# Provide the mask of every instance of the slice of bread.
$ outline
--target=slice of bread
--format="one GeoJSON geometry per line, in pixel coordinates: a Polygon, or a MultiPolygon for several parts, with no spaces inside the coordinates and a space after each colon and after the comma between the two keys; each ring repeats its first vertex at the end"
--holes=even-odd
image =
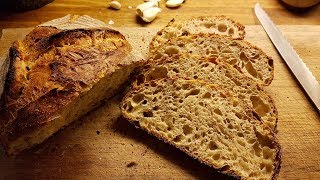
{"type": "Polygon", "coordinates": [[[0,120],[1,142],[8,154],[15,154],[34,145],[42,142],[56,132],[61,129],[99,105],[102,100],[109,98],[115,94],[120,85],[124,83],[129,77],[134,68],[144,62],[144,60],[134,55],[132,47],[126,40],[124,36],[117,31],[108,28],[63,30],[51,27],[37,27],[26,36],[24,40],[15,42],[10,49],[10,65],[0,103],[0,120]]]}
{"type": "Polygon", "coordinates": [[[237,39],[243,39],[245,35],[245,27],[239,23],[236,22],[224,16],[214,16],[212,17],[198,17],[182,22],[177,22],[173,19],[161,30],[157,34],[153,39],[150,44],[150,49],[156,49],[165,44],[169,39],[183,35],[192,34],[201,34],[199,33],[208,34],[217,34],[231,37],[237,39]]]}
{"type": "Polygon", "coordinates": [[[150,49],[150,58],[157,59],[166,56],[174,54],[184,54],[188,53],[193,55],[216,58],[217,61],[225,62],[237,69],[237,70],[254,79],[261,85],[269,85],[273,79],[274,75],[274,70],[273,59],[265,54],[262,50],[256,47],[245,41],[241,40],[235,40],[230,38],[224,37],[217,35],[199,34],[197,35],[193,35],[183,36],[171,39],[164,45],[156,49],[150,49]]]}
{"type": "Polygon", "coordinates": [[[178,148],[191,156],[223,173],[245,179],[274,179],[280,171],[280,166],[281,156],[280,147],[272,131],[255,119],[251,112],[250,108],[246,107],[242,100],[232,96],[227,90],[215,85],[197,80],[186,80],[181,78],[171,79],[166,78],[149,81],[134,88],[125,96],[122,102],[121,109],[123,116],[136,126],[141,128],[149,133],[178,148]]]}
{"type": "Polygon", "coordinates": [[[255,114],[265,124],[274,130],[276,130],[277,120],[277,111],[272,99],[255,81],[230,67],[230,65],[221,62],[217,63],[214,58],[203,58],[185,55],[183,56],[176,55],[169,57],[163,57],[155,61],[151,60],[149,63],[142,67],[140,73],[133,82],[133,85],[139,85],[147,81],[148,81],[160,78],[174,77],[176,76],[194,79],[201,79],[221,86],[235,93],[237,97],[243,100],[253,109],[255,114]]]}

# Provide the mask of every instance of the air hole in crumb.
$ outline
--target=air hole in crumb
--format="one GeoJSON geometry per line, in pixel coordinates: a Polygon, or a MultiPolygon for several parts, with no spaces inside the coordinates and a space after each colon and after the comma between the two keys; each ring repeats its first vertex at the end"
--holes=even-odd
{"type": "Polygon", "coordinates": [[[139,74],[141,75],[138,75],[136,79],[137,85],[139,85],[145,82],[145,76],[143,74],[139,74]]]}
{"type": "Polygon", "coordinates": [[[257,156],[261,156],[262,149],[260,147],[258,142],[256,142],[255,144],[254,142],[253,148],[255,152],[255,153],[257,156]]]}
{"type": "Polygon", "coordinates": [[[190,134],[190,132],[191,134],[193,129],[188,125],[184,125],[183,128],[183,133],[186,135],[190,134]]]}
{"type": "Polygon", "coordinates": [[[233,35],[234,33],[234,29],[232,28],[231,27],[228,31],[229,36],[230,35],[233,35]]]}
{"type": "Polygon", "coordinates": [[[194,79],[198,79],[198,76],[194,75],[196,76],[193,76],[194,79]]]}
{"type": "Polygon", "coordinates": [[[182,87],[183,91],[184,90],[188,89],[190,85],[188,84],[183,84],[182,87]]]}
{"type": "Polygon", "coordinates": [[[207,92],[203,95],[203,98],[211,98],[211,93],[207,92]]]}
{"type": "Polygon", "coordinates": [[[240,119],[244,118],[243,117],[242,114],[238,113],[235,113],[236,116],[240,119]]]}
{"type": "Polygon", "coordinates": [[[204,26],[209,29],[210,28],[216,24],[208,22],[207,23],[203,23],[204,26]]]}
{"type": "Polygon", "coordinates": [[[176,47],[172,46],[168,46],[167,48],[166,46],[165,52],[166,54],[171,55],[179,53],[179,49],[176,47]]]}
{"type": "MultiPolygon", "coordinates": [[[[148,81],[149,81],[153,80],[167,77],[168,72],[167,68],[163,67],[154,67],[145,78],[147,82],[148,81]]],[[[153,85],[152,87],[154,87],[153,85]]]]}
{"type": "Polygon", "coordinates": [[[151,87],[156,87],[157,85],[158,84],[153,81],[151,81],[150,84],[151,87]]]}
{"type": "Polygon", "coordinates": [[[133,162],[131,162],[126,165],[128,168],[138,165],[136,164],[138,163],[133,162]]]}
{"type": "Polygon", "coordinates": [[[172,70],[176,73],[179,73],[179,70],[175,68],[172,70]]]}
{"type": "Polygon", "coordinates": [[[143,111],[143,116],[146,117],[153,117],[153,115],[152,111],[145,111],[144,113],[143,111]]]}
{"type": "Polygon", "coordinates": [[[178,46],[180,47],[184,47],[184,43],[179,43],[178,46]]]}
{"type": "Polygon", "coordinates": [[[159,106],[155,106],[154,108],[153,106],[153,110],[157,111],[158,109],[159,111],[159,106]]]}
{"type": "Polygon", "coordinates": [[[272,172],[272,165],[270,164],[268,164],[264,167],[266,167],[266,171],[268,172],[272,172]]]}
{"type": "Polygon", "coordinates": [[[19,93],[18,93],[20,97],[23,93],[24,87],[21,87],[19,90],[19,93]]]}
{"type": "Polygon", "coordinates": [[[175,142],[180,142],[182,139],[182,135],[180,135],[176,136],[173,140],[175,142]]]}
{"type": "Polygon", "coordinates": [[[134,95],[132,99],[134,103],[138,103],[142,101],[144,98],[144,94],[136,94],[135,97],[134,95]]]}
{"type": "Polygon", "coordinates": [[[210,141],[209,145],[209,149],[211,150],[215,150],[219,147],[214,143],[216,142],[210,141]]]}
{"type": "Polygon", "coordinates": [[[213,157],[213,159],[216,160],[220,159],[220,154],[216,153],[218,154],[214,154],[213,157]]]}
{"type": "Polygon", "coordinates": [[[124,107],[127,111],[128,112],[132,112],[133,108],[133,107],[129,101],[126,106],[125,104],[124,107]]]}
{"type": "Polygon", "coordinates": [[[185,31],[184,32],[183,31],[181,35],[183,36],[185,36],[189,35],[189,32],[185,31]]]}
{"type": "Polygon", "coordinates": [[[214,109],[214,113],[215,113],[221,116],[222,114],[222,112],[218,109],[214,109]]]}
{"type": "Polygon", "coordinates": [[[30,67],[28,66],[26,66],[26,70],[29,71],[30,71],[30,67]]]}
{"type": "Polygon", "coordinates": [[[244,134],[239,132],[236,134],[240,137],[244,137],[244,134]]]}
{"type": "Polygon", "coordinates": [[[194,95],[198,95],[200,93],[200,89],[194,89],[190,91],[186,94],[186,97],[194,95]]]}
{"type": "Polygon", "coordinates": [[[226,32],[227,28],[228,27],[224,24],[219,24],[218,26],[218,30],[221,32],[226,32]]]}
{"type": "Polygon", "coordinates": [[[222,171],[226,171],[230,170],[230,166],[228,165],[226,165],[222,167],[221,170],[222,171]]]}
{"type": "Polygon", "coordinates": [[[244,52],[241,52],[240,55],[240,59],[245,62],[249,61],[247,57],[244,52]]]}
{"type": "Polygon", "coordinates": [[[147,100],[143,100],[142,103],[143,105],[147,104],[147,100]]]}
{"type": "Polygon", "coordinates": [[[273,61],[274,60],[270,59],[268,61],[269,66],[272,67],[273,67],[273,61]]]}
{"type": "Polygon", "coordinates": [[[184,101],[181,99],[180,98],[179,103],[182,103],[184,101]]]}
{"type": "Polygon", "coordinates": [[[245,68],[250,75],[254,77],[257,77],[257,72],[250,61],[245,65],[245,68]]]}

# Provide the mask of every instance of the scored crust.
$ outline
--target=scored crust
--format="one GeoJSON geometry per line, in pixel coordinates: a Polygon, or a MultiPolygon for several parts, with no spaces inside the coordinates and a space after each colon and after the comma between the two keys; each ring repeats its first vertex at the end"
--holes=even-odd
{"type": "Polygon", "coordinates": [[[1,138],[2,143],[7,150],[8,154],[14,154],[18,151],[31,146],[37,141],[41,141],[35,137],[37,132],[41,132],[47,136],[76,119],[98,105],[103,98],[109,98],[116,90],[118,86],[126,80],[134,67],[140,65],[143,59],[137,57],[132,54],[132,47],[126,40],[124,36],[117,31],[107,28],[61,30],[53,27],[37,27],[26,36],[24,40],[15,42],[10,49],[10,65],[5,84],[5,88],[1,98],[1,104],[0,108],[1,138]],[[81,102],[86,105],[81,107],[73,102],[81,102]],[[97,98],[92,100],[86,99],[88,95],[97,98]],[[13,146],[18,146],[22,144],[20,149],[13,149],[13,146]],[[108,87],[104,92],[101,90],[103,86],[108,87]],[[49,128],[46,132],[42,132],[44,128],[49,128]],[[108,78],[112,79],[115,82],[109,82],[108,78]],[[104,82],[108,84],[103,85],[98,82],[104,82]],[[71,106],[78,107],[77,111],[71,106]],[[92,94],[93,89],[98,92],[92,94]]]}

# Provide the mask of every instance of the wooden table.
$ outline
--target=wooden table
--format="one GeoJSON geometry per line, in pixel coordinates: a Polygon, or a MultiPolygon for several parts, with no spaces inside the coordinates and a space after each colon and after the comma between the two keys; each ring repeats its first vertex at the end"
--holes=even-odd
{"type": "MultiPolygon", "coordinates": [[[[55,135],[44,143],[28,151],[21,154],[14,159],[4,156],[0,152],[0,179],[38,178],[49,179],[53,178],[124,179],[207,179],[216,177],[216,173],[210,168],[194,160],[178,150],[136,129],[126,121],[118,118],[119,114],[118,102],[120,98],[116,97],[104,105],[55,135]]],[[[117,27],[137,27],[146,26],[152,28],[162,28],[171,18],[186,19],[192,16],[207,15],[226,15],[246,25],[247,35],[246,39],[260,47],[275,59],[275,79],[267,90],[272,95],[279,110],[278,137],[283,149],[282,167],[279,179],[320,179],[320,116],[314,110],[312,106],[277,52],[260,26],[253,26],[259,24],[252,9],[256,1],[250,0],[197,0],[189,0],[178,9],[168,9],[164,7],[164,2],[161,2],[162,12],[155,21],[149,24],[141,22],[136,16],[134,7],[143,0],[122,1],[123,8],[118,11],[112,10],[107,8],[108,1],[102,0],[90,1],[80,0],[76,1],[66,0],[55,0],[55,2],[37,10],[21,13],[12,13],[0,10],[0,29],[10,28],[33,27],[43,22],[70,14],[86,14],[106,22],[112,19],[117,27]],[[130,4],[133,8],[129,9],[130,4]]],[[[295,48],[319,80],[320,76],[319,53],[320,41],[319,35],[320,15],[320,5],[303,12],[293,12],[288,10],[276,0],[261,0],[260,3],[271,17],[295,48]],[[309,26],[294,26],[296,25],[311,25],[309,26]]],[[[17,37],[21,37],[31,29],[6,29],[4,35],[7,40],[0,43],[0,49],[9,44],[17,37]]],[[[144,28],[137,30],[142,31],[148,29],[144,28]]],[[[135,33],[130,31],[132,38],[135,33]]]]}
{"type": "Polygon", "coordinates": [[[119,0],[122,4],[122,8],[119,10],[112,10],[107,8],[109,0],[96,0],[92,1],[86,0],[56,0],[52,3],[39,9],[27,12],[17,13],[12,13],[5,10],[0,10],[0,29],[7,28],[28,27],[32,27],[46,21],[64,16],[67,14],[86,14],[94,18],[100,19],[105,22],[112,20],[115,22],[115,26],[137,27],[142,26],[157,27],[161,27],[167,23],[170,19],[175,18],[187,19],[192,16],[211,15],[219,15],[223,14],[237,20],[241,23],[247,25],[257,25],[259,23],[253,12],[253,7],[256,2],[259,2],[276,24],[307,25],[320,25],[320,7],[319,5],[305,11],[289,10],[278,0],[202,0],[188,0],[179,9],[169,9],[164,6],[165,0],[160,3],[163,11],[153,23],[143,23],[140,19],[136,17],[135,8],[139,3],[143,2],[143,0],[119,0]],[[128,6],[132,6],[133,8],[129,10],[128,6]]]}

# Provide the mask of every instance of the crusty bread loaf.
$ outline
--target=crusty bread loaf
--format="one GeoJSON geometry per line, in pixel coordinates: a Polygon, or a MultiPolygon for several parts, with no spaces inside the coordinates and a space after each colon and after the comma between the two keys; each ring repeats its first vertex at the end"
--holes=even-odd
{"type": "Polygon", "coordinates": [[[149,133],[178,148],[191,156],[208,165],[226,174],[239,177],[245,179],[274,179],[280,171],[280,146],[271,130],[256,120],[252,114],[250,109],[239,99],[229,94],[227,90],[221,87],[196,80],[186,80],[181,78],[171,79],[166,78],[146,82],[132,89],[124,98],[122,102],[121,109],[123,116],[136,126],[145,130],[149,133]]]}
{"type": "Polygon", "coordinates": [[[277,120],[277,111],[272,99],[255,81],[230,67],[230,65],[221,62],[217,63],[214,58],[202,58],[193,56],[181,55],[174,55],[176,56],[163,57],[155,61],[150,59],[150,62],[141,68],[141,71],[132,85],[138,85],[148,81],[160,78],[175,77],[175,76],[191,78],[192,79],[201,79],[221,86],[230,91],[233,91],[237,97],[245,101],[253,109],[255,114],[268,126],[274,130],[276,130],[277,120]]]}
{"type": "Polygon", "coordinates": [[[161,57],[179,53],[180,54],[184,54],[188,53],[193,55],[197,55],[207,57],[212,57],[219,61],[225,62],[236,68],[239,71],[256,80],[259,84],[264,85],[269,85],[273,79],[274,73],[273,59],[265,54],[262,50],[256,47],[245,41],[241,40],[235,40],[230,38],[224,37],[217,35],[200,34],[194,35],[183,36],[175,38],[170,39],[166,44],[156,49],[150,49],[150,55],[153,59],[157,59],[161,57]]]}
{"type": "Polygon", "coordinates": [[[165,44],[169,39],[183,35],[192,34],[217,34],[231,37],[237,39],[243,39],[245,35],[245,27],[239,23],[236,22],[230,19],[225,16],[215,16],[213,17],[198,17],[182,22],[178,22],[173,19],[162,29],[161,29],[153,39],[150,44],[150,49],[156,49],[165,44]]]}
{"type": "Polygon", "coordinates": [[[97,106],[103,99],[111,97],[122,83],[127,79],[134,68],[142,63],[142,59],[133,55],[131,46],[119,32],[108,28],[62,30],[51,27],[37,27],[25,37],[24,41],[18,41],[13,44],[10,50],[10,65],[5,84],[4,92],[1,98],[0,115],[0,119],[1,141],[8,154],[15,154],[20,151],[42,142],[54,133],[97,106]]]}

